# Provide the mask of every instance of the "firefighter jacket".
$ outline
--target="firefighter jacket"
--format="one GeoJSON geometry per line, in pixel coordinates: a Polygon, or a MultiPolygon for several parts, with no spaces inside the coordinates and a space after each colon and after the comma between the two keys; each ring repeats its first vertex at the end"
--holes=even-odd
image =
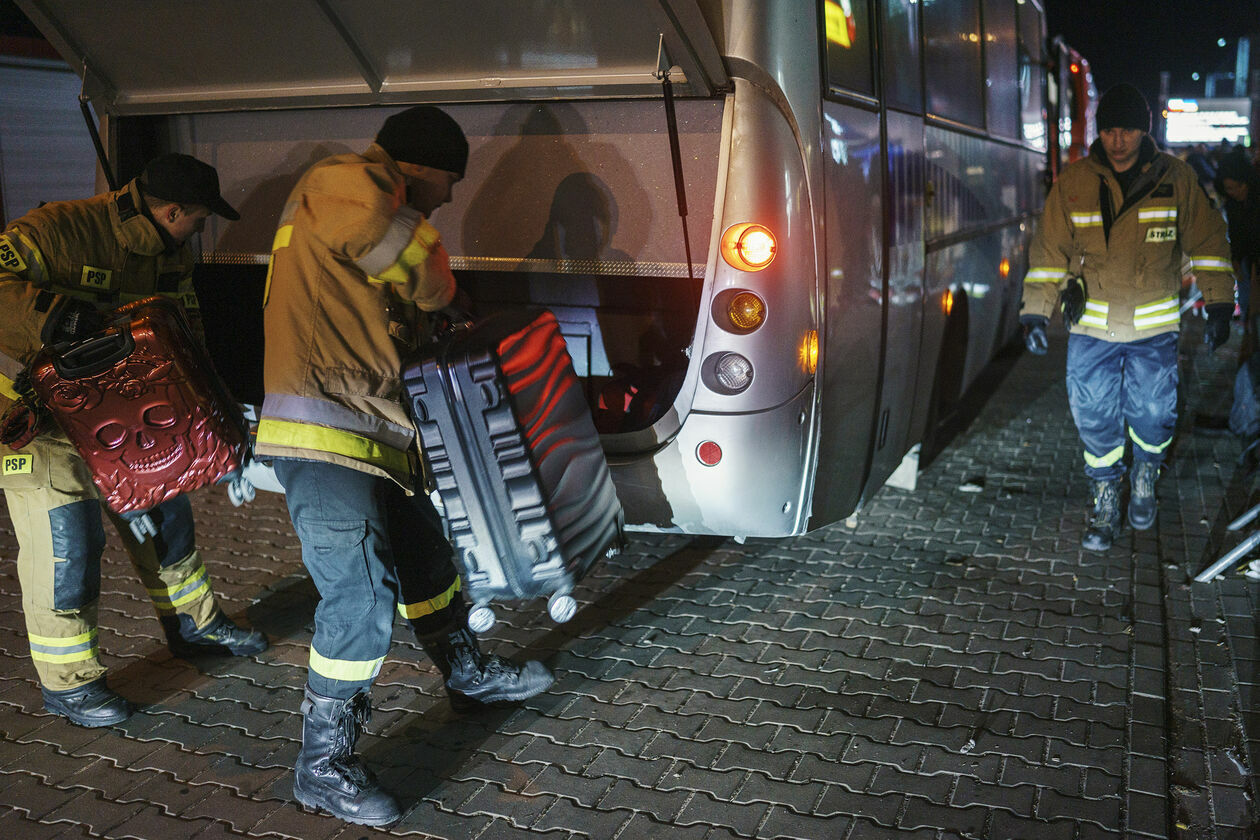
{"type": "Polygon", "coordinates": [[[456,285],[437,231],[420,213],[406,204],[406,182],[397,164],[375,143],[363,154],[340,155],[320,161],[299,180],[283,209],[273,247],[264,306],[265,351],[264,370],[265,395],[254,452],[260,457],[290,457],[324,461],[394,479],[410,492],[416,474],[416,430],[402,403],[401,372],[403,355],[427,333],[427,322],[418,310],[433,311],[450,304],[456,285]]]}
{"type": "Polygon", "coordinates": [[[16,398],[12,382],[51,335],[64,302],[71,297],[94,302],[101,311],[159,293],[182,302],[198,337],[201,333],[198,302],[192,284],[193,255],[186,246],[170,247],[153,220],[146,213],[138,186],[134,180],[121,189],[82,200],[47,203],[12,222],[0,236],[0,412],[16,398]]]}
{"type": "Polygon", "coordinates": [[[1085,315],[1070,331],[1112,342],[1128,342],[1179,330],[1183,264],[1187,259],[1206,303],[1233,303],[1233,277],[1224,219],[1210,203],[1191,167],[1177,158],[1157,151],[1149,137],[1144,137],[1136,166],[1141,169],[1125,196],[1098,140],[1092,145],[1089,156],[1066,167],[1050,191],[1030,249],[1028,273],[1025,277],[1021,315],[1051,316],[1058,306],[1059,294],[1068,275],[1082,275],[1086,285],[1085,315]]]}

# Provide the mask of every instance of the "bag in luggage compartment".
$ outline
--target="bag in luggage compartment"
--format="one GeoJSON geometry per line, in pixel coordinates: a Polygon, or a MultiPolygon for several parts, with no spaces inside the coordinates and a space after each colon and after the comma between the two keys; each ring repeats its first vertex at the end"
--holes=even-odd
{"type": "Polygon", "coordinates": [[[432,355],[406,368],[403,376],[408,400],[450,526],[455,550],[473,606],[469,616],[469,628],[482,633],[494,624],[491,600],[549,595],[549,612],[556,621],[568,621],[577,607],[570,590],[599,557],[612,554],[622,546],[624,518],[594,424],[554,314],[534,309],[497,314],[442,338],[432,355]]]}
{"type": "Polygon", "coordinates": [[[74,343],[44,347],[29,366],[32,388],[88,465],[105,503],[118,515],[143,512],[178,495],[216,482],[243,467],[247,444],[243,417],[188,327],[179,304],[166,298],[152,296],[118,308],[107,318],[107,327],[96,335],[74,343]]]}

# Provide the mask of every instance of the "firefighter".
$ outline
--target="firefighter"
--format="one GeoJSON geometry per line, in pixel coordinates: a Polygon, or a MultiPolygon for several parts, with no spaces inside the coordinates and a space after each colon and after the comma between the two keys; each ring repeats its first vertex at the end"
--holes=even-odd
{"type": "Polygon", "coordinates": [[[389,117],[365,153],[334,156],[315,164],[299,180],[283,209],[274,243],[264,310],[266,392],[257,433],[256,456],[273,460],[307,566],[319,592],[304,701],[302,745],[295,770],[294,793],[299,802],[357,824],[387,825],[401,817],[398,805],[354,754],[355,743],[370,712],[370,688],[390,647],[395,608],[409,623],[421,645],[443,672],[447,694],[457,710],[526,699],[548,689],[554,678],[539,661],[520,666],[482,652],[468,627],[460,580],[438,515],[423,491],[416,430],[402,403],[402,358],[428,337],[428,315],[450,304],[457,289],[440,236],[428,219],[464,175],[469,146],[458,124],[440,109],[419,105],[389,117]]]}
{"type": "Polygon", "coordinates": [[[1183,258],[1189,260],[1206,304],[1205,342],[1214,350],[1227,341],[1234,307],[1232,270],[1224,222],[1199,184],[1193,169],[1180,159],[1157,150],[1150,136],[1150,110],[1142,94],[1130,84],[1117,84],[1101,97],[1096,116],[1100,134],[1086,158],[1066,167],[1050,191],[1031,247],[1020,319],[1030,353],[1046,353],[1048,319],[1057,306],[1070,328],[1066,378],[1070,406],[1084,449],[1085,472],[1092,484],[1093,503],[1082,546],[1090,551],[1107,551],[1121,529],[1121,495],[1126,445],[1132,448],[1127,519],[1135,530],[1149,530],[1156,520],[1155,485],[1176,424],[1178,372],[1177,355],[1183,258]]]}
{"type": "MultiPolygon", "coordinates": [[[[44,344],[71,341],[90,335],[103,323],[102,313],[122,303],[157,294],[182,302],[200,336],[197,300],[192,284],[193,255],[185,243],[213,212],[232,220],[240,217],[221,196],[215,168],[187,155],[170,154],[152,159],[139,177],[118,190],[82,200],[48,203],[14,221],[0,236],[0,396],[11,429],[23,418],[15,385],[24,367],[44,344]]],[[[98,651],[97,624],[101,559],[105,543],[100,497],[87,466],[64,435],[45,420],[34,439],[5,454],[0,482],[19,544],[18,572],[30,650],[47,710],[81,726],[98,727],[120,723],[134,711],[130,703],[108,687],[98,651]]],[[[149,512],[159,533],[139,543],[126,522],[106,509],[155,607],[172,653],[182,657],[212,654],[246,655],[261,652],[269,644],[261,633],[236,626],[219,608],[195,543],[194,523],[188,498],[179,495],[149,512]]]]}

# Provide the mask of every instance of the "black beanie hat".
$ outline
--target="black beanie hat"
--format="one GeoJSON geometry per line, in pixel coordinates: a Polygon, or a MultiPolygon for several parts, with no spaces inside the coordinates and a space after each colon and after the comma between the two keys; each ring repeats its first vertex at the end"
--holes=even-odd
{"type": "Polygon", "coordinates": [[[374,141],[395,160],[456,173],[462,178],[465,172],[469,148],[463,132],[455,120],[438,108],[431,106],[415,106],[387,118],[374,141]]]}
{"type": "Polygon", "coordinates": [[[1107,90],[1102,97],[1097,108],[1096,117],[1097,128],[1100,132],[1112,128],[1138,129],[1144,132],[1149,132],[1151,127],[1151,113],[1146,100],[1138,89],[1128,83],[1120,83],[1107,90]]]}

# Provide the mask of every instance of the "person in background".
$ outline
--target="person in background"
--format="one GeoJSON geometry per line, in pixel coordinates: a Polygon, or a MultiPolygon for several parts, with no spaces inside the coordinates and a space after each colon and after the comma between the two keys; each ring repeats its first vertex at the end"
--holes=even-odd
{"type": "Polygon", "coordinates": [[[464,175],[469,147],[459,124],[438,108],[419,105],[389,117],[366,152],[333,156],[314,165],[300,178],[282,212],[274,244],[264,310],[266,391],[257,433],[256,458],[273,460],[301,546],[303,559],[322,597],[316,611],[304,703],[302,745],[295,770],[294,793],[299,802],[357,824],[389,825],[402,816],[397,803],[353,752],[370,710],[370,688],[391,645],[395,610],[404,617],[444,676],[447,693],[456,709],[524,700],[546,690],[555,679],[539,661],[519,665],[483,653],[467,625],[460,580],[437,512],[423,490],[416,429],[402,402],[402,359],[428,338],[428,313],[450,305],[457,288],[440,235],[428,220],[464,175]]]}
{"type": "MultiPolygon", "coordinates": [[[[194,258],[186,243],[214,212],[233,221],[240,216],[220,195],[217,171],[189,155],[166,154],[151,160],[138,178],[118,190],[82,200],[47,203],[14,221],[0,236],[0,409],[11,407],[18,395],[13,382],[42,345],[76,340],[92,334],[102,323],[104,313],[122,303],[157,294],[180,300],[200,335],[197,301],[191,279],[194,258]]],[[[60,430],[45,430],[5,459],[0,481],[19,543],[18,572],[30,649],[46,709],[80,726],[97,727],[120,723],[133,713],[133,705],[108,687],[97,644],[97,617],[105,536],[100,498],[87,465],[60,430]]],[[[209,654],[248,655],[267,649],[265,635],[236,626],[219,607],[195,544],[194,521],[188,498],[179,495],[148,512],[159,533],[141,544],[123,519],[106,510],[155,606],[172,652],[181,658],[209,654]]]]}
{"type": "Polygon", "coordinates": [[[1212,188],[1216,175],[1216,167],[1209,158],[1206,146],[1201,142],[1191,147],[1185,159],[1194,171],[1201,186],[1206,190],[1212,188]]]}
{"type": "Polygon", "coordinates": [[[1260,174],[1244,155],[1236,151],[1223,159],[1215,181],[1215,188],[1221,199],[1227,222],[1230,251],[1238,283],[1238,299],[1245,325],[1245,349],[1249,352],[1254,349],[1256,329],[1255,319],[1250,304],[1255,287],[1257,272],[1260,268],[1260,174]]]}
{"type": "Polygon", "coordinates": [[[1178,372],[1177,355],[1183,258],[1189,260],[1204,298],[1208,318],[1203,337],[1213,350],[1227,341],[1234,307],[1233,280],[1223,217],[1209,202],[1192,167],[1174,156],[1158,151],[1149,135],[1151,112],[1142,94],[1130,84],[1117,84],[1102,96],[1096,114],[1099,135],[1087,157],[1066,167],[1050,191],[1031,246],[1020,318],[1029,352],[1046,353],[1048,319],[1057,307],[1070,327],[1066,375],[1069,404],[1083,444],[1086,474],[1093,486],[1092,508],[1081,546],[1094,552],[1109,550],[1121,527],[1120,491],[1125,472],[1126,445],[1133,446],[1127,521],[1138,531],[1151,528],[1157,516],[1155,485],[1176,424],[1178,372]]]}

